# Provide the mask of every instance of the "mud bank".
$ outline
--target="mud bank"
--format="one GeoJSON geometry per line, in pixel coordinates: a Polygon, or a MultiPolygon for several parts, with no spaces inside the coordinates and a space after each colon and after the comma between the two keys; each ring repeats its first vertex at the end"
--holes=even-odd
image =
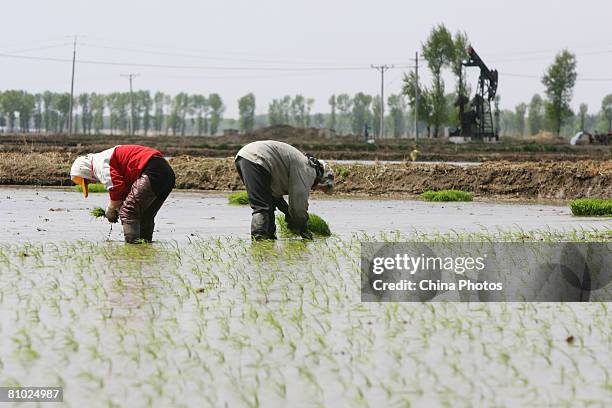
{"type": "MultiPolygon", "coordinates": [[[[525,198],[570,199],[581,197],[612,197],[612,160],[603,161],[553,162],[531,162],[515,163],[503,161],[484,163],[479,166],[461,166],[439,163],[435,164],[411,163],[366,165],[362,164],[340,164],[335,166],[338,174],[336,191],[340,193],[378,196],[386,194],[401,195],[418,194],[427,190],[450,189],[460,189],[472,192],[479,196],[495,196],[525,198]]],[[[34,185],[53,186],[70,185],[69,168],[76,154],[64,152],[28,153],[0,152],[0,185],[34,185]]],[[[182,155],[169,159],[177,176],[177,188],[209,190],[235,190],[244,188],[234,168],[232,158],[218,159],[182,155]]]]}

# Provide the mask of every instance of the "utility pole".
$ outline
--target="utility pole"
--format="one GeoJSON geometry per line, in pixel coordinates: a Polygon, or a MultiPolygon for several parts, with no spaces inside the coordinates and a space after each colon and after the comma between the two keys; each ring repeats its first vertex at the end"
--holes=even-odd
{"type": "Polygon", "coordinates": [[[126,77],[129,79],[130,97],[129,96],[130,104],[130,111],[129,126],[129,130],[130,136],[134,136],[134,119],[133,98],[133,89],[132,84],[133,78],[139,76],[139,74],[129,73],[131,74],[122,74],[121,77],[126,77]]]}
{"type": "Polygon", "coordinates": [[[73,111],[74,89],[74,82],[75,66],[76,48],[77,36],[74,37],[73,49],[72,70],[71,78],[71,82],[70,101],[69,106],[68,129],[68,136],[72,136],[73,118],[73,111]]]}
{"type": "Polygon", "coordinates": [[[416,52],[415,55],[415,78],[416,82],[415,87],[415,124],[414,122],[415,128],[415,142],[418,141],[418,123],[419,117],[418,119],[419,99],[419,84],[418,63],[419,59],[418,58],[418,52],[416,52]]]}
{"type": "Polygon", "coordinates": [[[371,67],[377,70],[381,73],[381,107],[380,130],[380,138],[384,137],[384,82],[384,74],[388,69],[393,68],[393,65],[389,66],[385,65],[378,65],[380,66],[371,65],[371,67]]]}

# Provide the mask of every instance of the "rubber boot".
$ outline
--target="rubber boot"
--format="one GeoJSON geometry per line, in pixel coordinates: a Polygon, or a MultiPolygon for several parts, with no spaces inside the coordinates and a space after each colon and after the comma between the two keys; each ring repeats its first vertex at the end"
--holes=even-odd
{"type": "Polygon", "coordinates": [[[122,225],[124,234],[125,242],[132,244],[137,242],[140,238],[140,234],[141,230],[140,227],[140,223],[137,222],[133,223],[126,223],[122,225]]]}
{"type": "Polygon", "coordinates": [[[270,235],[270,214],[266,213],[256,213],[252,215],[251,228],[251,235],[253,239],[258,240],[275,239],[274,235],[270,235]]]}
{"type": "Polygon", "coordinates": [[[145,242],[150,243],[152,242],[152,238],[155,224],[152,222],[150,223],[141,223],[140,230],[140,236],[145,242]]]}

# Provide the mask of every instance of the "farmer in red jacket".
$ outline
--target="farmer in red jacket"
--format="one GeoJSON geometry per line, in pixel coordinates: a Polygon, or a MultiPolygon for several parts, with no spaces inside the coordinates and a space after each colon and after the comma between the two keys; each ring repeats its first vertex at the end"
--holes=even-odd
{"type": "Polygon", "coordinates": [[[109,192],[110,199],[105,212],[105,217],[112,223],[116,223],[120,217],[126,242],[133,243],[140,239],[151,243],[153,233],[155,216],[175,185],[175,175],[171,167],[159,151],[148,147],[136,145],[119,145],[101,152],[78,157],[74,162],[71,169],[71,178],[74,183],[82,186],[84,196],[88,197],[88,183],[101,182],[109,192]]]}

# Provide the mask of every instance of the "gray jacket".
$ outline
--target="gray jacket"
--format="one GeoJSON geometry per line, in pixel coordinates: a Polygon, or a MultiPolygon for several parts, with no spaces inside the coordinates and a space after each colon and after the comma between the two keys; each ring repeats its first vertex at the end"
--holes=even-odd
{"type": "Polygon", "coordinates": [[[287,194],[289,198],[289,215],[294,226],[305,226],[308,219],[308,201],[309,193],[316,180],[316,170],[308,164],[308,159],[303,153],[291,145],[281,142],[268,140],[270,141],[258,141],[247,144],[237,153],[236,158],[240,157],[262,166],[271,173],[271,183],[272,195],[277,198],[287,194]]]}

